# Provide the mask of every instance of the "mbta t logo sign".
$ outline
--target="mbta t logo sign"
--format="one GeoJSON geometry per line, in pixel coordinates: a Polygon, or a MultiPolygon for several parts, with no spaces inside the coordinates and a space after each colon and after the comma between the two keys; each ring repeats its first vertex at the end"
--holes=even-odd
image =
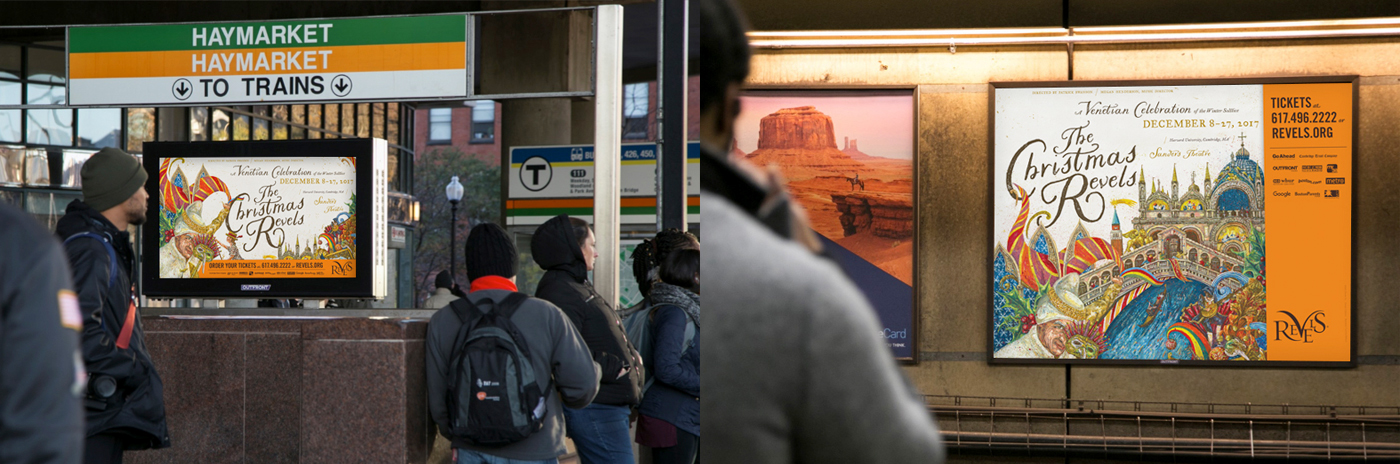
{"type": "Polygon", "coordinates": [[[1313,312],[1300,321],[1296,316],[1286,311],[1278,311],[1288,318],[1275,321],[1275,340],[1286,338],[1292,341],[1300,341],[1304,343],[1311,343],[1311,334],[1319,334],[1325,331],[1327,327],[1322,318],[1326,314],[1321,310],[1313,312]]]}
{"type": "Polygon", "coordinates": [[[519,177],[522,184],[529,191],[539,191],[548,186],[552,178],[552,169],[548,161],[539,156],[534,156],[524,161],[521,165],[519,172],[519,177]]]}

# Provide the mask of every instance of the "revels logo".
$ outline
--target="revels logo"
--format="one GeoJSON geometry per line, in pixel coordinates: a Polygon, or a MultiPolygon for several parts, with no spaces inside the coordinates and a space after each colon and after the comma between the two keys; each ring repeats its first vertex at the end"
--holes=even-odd
{"type": "Polygon", "coordinates": [[[1297,171],[1299,167],[1295,166],[1274,166],[1271,168],[1275,171],[1297,171]]]}
{"type": "Polygon", "coordinates": [[[1323,165],[1302,165],[1302,172],[1308,172],[1319,173],[1323,172],[1323,165]]]}
{"type": "Polygon", "coordinates": [[[1292,341],[1300,341],[1304,343],[1311,343],[1312,334],[1321,334],[1328,328],[1322,319],[1325,314],[1322,310],[1313,312],[1301,321],[1294,315],[1286,311],[1278,311],[1289,319],[1275,321],[1275,341],[1287,338],[1292,341]]]}

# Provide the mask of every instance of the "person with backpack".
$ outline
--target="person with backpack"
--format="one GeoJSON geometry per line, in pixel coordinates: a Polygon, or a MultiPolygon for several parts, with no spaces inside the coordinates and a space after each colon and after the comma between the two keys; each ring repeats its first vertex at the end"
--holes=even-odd
{"type": "Polygon", "coordinates": [[[652,306],[645,317],[650,319],[651,338],[650,357],[645,359],[651,375],[646,384],[638,419],[637,442],[651,448],[653,464],[693,464],[698,457],[700,429],[700,346],[699,341],[700,301],[700,251],[694,248],[685,248],[670,252],[660,266],[661,282],[654,283],[651,294],[652,306]]]}
{"type": "Polygon", "coordinates": [[[632,464],[634,460],[629,433],[631,409],[640,403],[644,372],[641,357],[626,337],[618,313],[598,294],[586,277],[597,257],[596,240],[587,222],[563,214],[548,220],[537,229],[531,241],[532,258],[546,271],[538,284],[536,296],[559,306],[578,330],[601,369],[601,377],[597,397],[585,408],[565,409],[568,435],[573,440],[582,464],[632,464]]]}
{"type": "Polygon", "coordinates": [[[558,456],[565,454],[563,408],[581,408],[589,404],[598,392],[599,370],[582,338],[558,307],[548,302],[519,293],[515,283],[518,256],[512,240],[501,227],[487,222],[471,229],[466,244],[466,264],[471,286],[466,296],[435,312],[428,325],[425,345],[429,410],[440,434],[451,441],[456,464],[513,463],[556,463],[558,456]]]}
{"type": "Polygon", "coordinates": [[[635,247],[632,256],[632,272],[643,299],[632,306],[621,309],[619,313],[628,334],[629,339],[643,356],[644,360],[649,355],[642,351],[635,338],[631,334],[633,330],[628,322],[636,312],[647,310],[651,306],[650,293],[652,284],[659,281],[659,264],[671,251],[686,248],[698,248],[699,244],[698,239],[688,231],[672,228],[661,231],[652,239],[646,239],[635,247]]]}
{"type": "MultiPolygon", "coordinates": [[[[644,311],[650,307],[650,292],[653,281],[656,280],[656,271],[654,239],[646,239],[635,247],[631,256],[633,277],[638,286],[639,291],[643,298],[634,305],[619,310],[619,315],[624,324],[625,329],[627,326],[627,320],[634,314],[640,311],[644,311]]],[[[629,341],[633,342],[635,348],[641,351],[629,334],[629,341]]]]}
{"type": "Polygon", "coordinates": [[[136,158],[118,149],[108,147],[91,156],[81,169],[83,199],[71,202],[56,227],[59,238],[63,240],[83,318],[81,348],[87,371],[85,463],[121,463],[124,450],[160,449],[171,446],[166,424],[163,397],[163,385],[146,348],[131,275],[135,258],[127,228],[145,222],[148,195],[144,188],[148,175],[136,158]]]}

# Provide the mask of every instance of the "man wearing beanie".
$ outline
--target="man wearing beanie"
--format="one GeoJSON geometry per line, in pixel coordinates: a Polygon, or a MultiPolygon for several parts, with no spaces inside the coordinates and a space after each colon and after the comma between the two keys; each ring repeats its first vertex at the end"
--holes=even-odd
{"type": "Polygon", "coordinates": [[[448,385],[456,379],[447,378],[458,332],[464,323],[454,308],[470,303],[483,313],[494,311],[510,296],[518,292],[515,282],[518,255],[512,239],[500,226],[486,222],[473,228],[466,241],[465,254],[470,287],[465,299],[456,301],[434,314],[427,328],[426,346],[427,386],[430,411],[441,435],[452,441],[453,463],[476,463],[497,462],[499,458],[511,459],[513,463],[553,463],[565,453],[563,407],[582,408],[592,401],[598,389],[599,371],[581,337],[559,308],[547,301],[526,297],[509,318],[524,339],[535,374],[546,398],[542,428],[522,440],[502,446],[480,446],[460,437],[449,435],[448,385]]]}
{"type": "Polygon", "coordinates": [[[170,447],[164,412],[162,384],[147,351],[133,293],[132,269],[136,263],[127,228],[144,222],[148,195],[144,188],[148,175],[136,158],[116,148],[106,148],[90,157],[81,170],[83,199],[72,201],[57,225],[57,234],[64,242],[83,318],[81,349],[89,376],[86,394],[86,430],[85,463],[121,463],[123,450],[156,449],[170,447]]]}
{"type": "MultiPolygon", "coordinates": [[[[454,292],[455,283],[449,271],[443,270],[436,275],[434,284],[435,288],[434,293],[425,301],[424,308],[431,309],[438,309],[446,306],[459,298],[454,292]]],[[[460,292],[460,289],[455,290],[460,292]]]]}

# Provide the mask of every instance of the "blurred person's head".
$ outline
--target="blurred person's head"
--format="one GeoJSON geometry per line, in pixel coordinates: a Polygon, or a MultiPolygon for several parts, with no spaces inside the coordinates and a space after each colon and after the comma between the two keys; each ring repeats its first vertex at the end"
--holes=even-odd
{"type": "Polygon", "coordinates": [[[483,223],[471,228],[466,243],[465,253],[468,278],[473,281],[484,276],[498,276],[513,280],[516,276],[518,256],[516,248],[508,233],[499,226],[493,223],[483,223]]]}
{"type": "Polygon", "coordinates": [[[660,268],[660,277],[663,282],[688,289],[698,294],[700,287],[700,250],[692,248],[677,250],[666,257],[660,268]]]}
{"type": "Polygon", "coordinates": [[[632,268],[633,276],[638,285],[640,292],[644,298],[649,296],[653,280],[657,280],[656,273],[657,264],[655,257],[655,251],[654,240],[648,239],[635,246],[632,256],[632,268]]]}
{"type": "Polygon", "coordinates": [[[448,271],[445,270],[438,273],[435,278],[435,284],[434,284],[436,288],[445,288],[450,289],[453,285],[452,277],[448,271]]]}
{"type": "Polygon", "coordinates": [[[741,87],[749,72],[750,51],[746,32],[748,28],[745,19],[731,0],[699,0],[693,4],[696,8],[701,38],[701,56],[705,57],[707,63],[701,69],[701,143],[708,149],[718,153],[728,152],[733,139],[733,126],[740,109],[738,97],[741,87]]]}
{"type": "Polygon", "coordinates": [[[700,245],[697,238],[689,232],[674,228],[670,228],[662,231],[657,234],[654,240],[655,252],[655,259],[658,264],[663,263],[674,251],[684,249],[699,249],[700,245]]]}

